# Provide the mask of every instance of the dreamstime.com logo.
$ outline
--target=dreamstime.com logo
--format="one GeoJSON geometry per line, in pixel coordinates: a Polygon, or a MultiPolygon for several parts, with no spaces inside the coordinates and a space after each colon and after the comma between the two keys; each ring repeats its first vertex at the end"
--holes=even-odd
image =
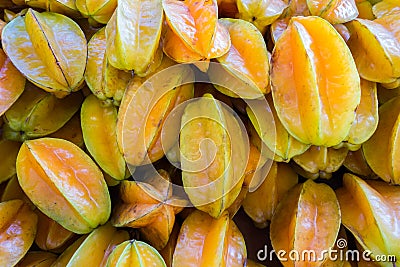
{"type": "MultiPolygon", "coordinates": [[[[243,74],[232,69],[228,70],[219,63],[209,62],[197,62],[196,66],[209,64],[207,73],[203,73],[191,64],[178,64],[164,69],[153,75],[135,90],[128,93],[129,100],[123,120],[119,122],[123,127],[122,136],[118,137],[122,144],[122,148],[124,156],[134,180],[152,184],[156,189],[166,183],[165,179],[158,173],[148,153],[154,142],[161,148],[169,163],[182,171],[182,176],[190,178],[183,181],[183,186],[170,182],[175,198],[170,200],[168,204],[178,206],[200,206],[209,204],[220,199],[233,190],[242,179],[249,159],[250,139],[245,125],[233,108],[225,103],[204,94],[194,98],[190,97],[185,101],[177,102],[172,109],[168,105],[176,100],[177,91],[195,85],[217,86],[219,90],[243,100],[246,104],[247,110],[253,114],[253,119],[259,126],[259,131],[270,140],[268,148],[264,143],[259,148],[262,156],[259,160],[257,170],[263,173],[260,177],[265,178],[271,166],[275,148],[275,124],[271,110],[262,92],[258,90],[251,80],[243,74]],[[154,140],[159,125],[163,126],[158,135],[160,140],[154,140]],[[191,174],[205,179],[191,179],[191,174]],[[187,149],[182,149],[185,144],[187,149]]],[[[256,190],[263,181],[261,178],[250,182],[249,192],[256,190]]],[[[161,201],[165,200],[151,190],[143,187],[153,197],[161,201]]],[[[199,90],[196,86],[190,90],[199,90]]]]}
{"type": "Polygon", "coordinates": [[[327,260],[336,261],[359,262],[362,260],[367,262],[371,261],[378,262],[396,262],[396,255],[373,255],[371,250],[366,250],[362,252],[355,250],[346,249],[347,245],[347,239],[341,238],[337,240],[335,249],[324,250],[318,251],[310,249],[311,250],[301,250],[303,251],[292,250],[288,251],[282,250],[274,251],[276,250],[268,250],[268,246],[265,245],[263,249],[261,249],[257,252],[257,256],[258,260],[263,261],[272,261],[275,255],[281,262],[294,261],[301,262],[299,261],[314,262],[323,262],[327,260]]]}

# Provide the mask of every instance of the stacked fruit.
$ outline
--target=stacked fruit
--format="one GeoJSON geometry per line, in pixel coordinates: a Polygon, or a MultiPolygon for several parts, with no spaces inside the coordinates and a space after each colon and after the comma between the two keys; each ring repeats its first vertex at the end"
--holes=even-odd
{"type": "Polygon", "coordinates": [[[400,2],[395,0],[177,0],[0,0],[1,13],[0,88],[0,266],[261,266],[251,248],[254,239],[265,244],[270,239],[274,251],[315,253],[316,258],[279,258],[284,266],[395,266],[400,263],[400,173],[400,51],[400,2]],[[262,236],[245,236],[236,223],[244,220],[243,212],[264,232],[262,236]],[[343,257],[347,249],[368,254],[361,262],[343,257]],[[341,251],[340,258],[331,257],[333,251],[341,251]],[[337,242],[349,240],[349,247],[337,242]]]}

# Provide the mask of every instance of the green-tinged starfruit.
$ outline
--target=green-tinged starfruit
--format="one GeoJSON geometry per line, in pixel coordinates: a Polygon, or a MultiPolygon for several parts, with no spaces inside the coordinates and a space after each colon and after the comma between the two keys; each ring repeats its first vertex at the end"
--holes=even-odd
{"type": "Polygon", "coordinates": [[[87,55],[87,43],[84,34],[79,26],[72,19],[60,14],[49,12],[39,13],[30,8],[24,16],[20,16],[14,19],[4,27],[2,34],[2,47],[15,66],[26,78],[39,87],[49,92],[54,93],[57,97],[62,98],[73,92],[79,90],[84,80],[84,73],[86,65],[87,55]]]}
{"type": "Polygon", "coordinates": [[[125,177],[126,164],[124,158],[119,149],[117,142],[116,128],[117,122],[117,109],[113,105],[107,104],[93,95],[89,95],[82,104],[81,111],[81,118],[82,132],[86,147],[95,160],[102,169],[113,178],[117,180],[123,180],[125,177]]]}
{"type": "Polygon", "coordinates": [[[115,105],[119,105],[129,82],[132,77],[132,72],[120,70],[111,65],[106,55],[106,39],[105,28],[102,28],[92,36],[88,44],[88,60],[85,75],[85,80],[92,93],[102,100],[107,100],[115,105]]]}
{"type": "Polygon", "coordinates": [[[83,100],[83,95],[79,92],[70,94],[63,99],[59,99],[53,95],[38,88],[32,84],[28,83],[23,93],[11,108],[10,107],[4,115],[5,124],[3,128],[3,137],[10,140],[19,141],[46,136],[59,130],[79,109],[83,100]]]}

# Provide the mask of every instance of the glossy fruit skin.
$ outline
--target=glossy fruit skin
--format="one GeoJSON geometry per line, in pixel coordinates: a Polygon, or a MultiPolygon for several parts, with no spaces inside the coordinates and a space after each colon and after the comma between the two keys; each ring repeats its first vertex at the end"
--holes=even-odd
{"type": "Polygon", "coordinates": [[[358,9],[354,0],[343,0],[325,1],[321,1],[307,0],[307,5],[312,15],[321,17],[333,24],[345,23],[354,19],[359,15],[358,9]]]}
{"type": "Polygon", "coordinates": [[[91,232],[79,246],[75,251],[69,260],[66,266],[70,267],[75,266],[86,266],[90,265],[95,266],[106,266],[106,264],[108,257],[115,247],[121,243],[129,239],[129,234],[124,230],[118,230],[109,223],[100,226],[91,232]]]}
{"type": "Polygon", "coordinates": [[[96,32],[91,38],[88,43],[88,59],[85,74],[85,80],[92,93],[100,99],[111,103],[117,106],[119,106],[128,84],[130,80],[133,76],[131,71],[126,71],[120,70],[112,66],[109,61],[107,56],[106,49],[107,44],[105,26],[96,32]]]}
{"type": "Polygon", "coordinates": [[[161,28],[164,14],[162,9],[161,0],[153,0],[149,1],[137,0],[132,1],[118,0],[118,5],[106,27],[107,48],[107,58],[111,65],[118,69],[125,70],[134,70],[135,74],[142,76],[146,75],[149,67],[154,59],[158,47],[161,34],[161,28]],[[152,19],[148,21],[149,12],[151,12],[152,19]]]}
{"type": "Polygon", "coordinates": [[[279,118],[283,125],[294,138],[306,144],[329,146],[337,145],[347,137],[352,123],[355,117],[354,111],[359,104],[361,95],[360,82],[357,70],[349,49],[342,38],[328,22],[318,17],[312,16],[308,17],[292,17],[288,27],[278,39],[272,54],[271,80],[273,101],[279,118]],[[317,78],[322,76],[326,77],[323,81],[317,78]],[[341,54],[341,57],[336,57],[335,54],[341,54]],[[288,75],[295,79],[287,79],[288,75]],[[323,32],[324,37],[320,36],[323,32]]]}
{"type": "Polygon", "coordinates": [[[247,255],[247,253],[243,237],[241,233],[233,221],[229,218],[229,214],[225,211],[219,219],[215,219],[203,212],[196,210],[191,213],[185,220],[181,228],[174,254],[172,267],[184,266],[188,262],[192,267],[199,266],[243,266],[247,255]]]}
{"type": "Polygon", "coordinates": [[[363,19],[356,19],[346,25],[350,31],[351,35],[348,44],[361,77],[367,80],[376,82],[385,83],[393,82],[400,77],[400,38],[396,36],[396,32],[392,31],[377,21],[371,21],[363,19]]]}
{"type": "Polygon", "coordinates": [[[105,0],[101,1],[85,0],[75,0],[76,7],[81,14],[88,18],[91,25],[98,23],[106,24],[111,17],[117,5],[117,0],[105,0]]]}
{"type": "Polygon", "coordinates": [[[260,98],[265,94],[270,93],[269,78],[269,71],[270,67],[267,48],[263,37],[253,24],[249,22],[239,19],[219,19],[219,23],[227,29],[229,33],[231,41],[230,49],[223,55],[216,59],[222,66],[225,71],[226,69],[226,74],[211,68],[208,73],[211,81],[218,90],[227,95],[233,97],[238,97],[244,99],[253,99],[260,98]],[[229,84],[228,80],[230,75],[244,82],[248,86],[239,87],[235,87],[234,93],[229,89],[222,86],[219,84],[229,84]]]}
{"type": "Polygon", "coordinates": [[[37,216],[30,208],[30,207],[21,200],[11,200],[0,203],[0,230],[1,228],[0,237],[0,266],[14,266],[27,252],[34,240],[36,232],[37,222],[37,216]]]}
{"type": "MultiPolygon", "coordinates": [[[[301,251],[311,246],[317,254],[324,250],[332,249],[334,245],[340,228],[341,216],[339,207],[339,203],[333,190],[327,184],[318,184],[308,179],[306,182],[293,187],[279,203],[271,221],[270,234],[272,245],[275,251],[283,250],[288,251],[294,250],[301,251]],[[309,220],[310,217],[315,219],[309,220]]],[[[315,261],[306,259],[303,261],[288,260],[281,263],[285,266],[319,266],[328,258],[327,255],[322,259],[315,261]]]]}
{"type": "Polygon", "coordinates": [[[51,12],[62,14],[75,19],[81,18],[81,15],[78,10],[76,6],[76,1],[74,0],[28,0],[24,3],[31,7],[35,8],[44,9],[51,12]]]}
{"type": "Polygon", "coordinates": [[[0,99],[0,116],[4,114],[18,98],[24,90],[26,80],[24,76],[18,71],[4,52],[3,50],[0,50],[0,93],[2,96],[0,99]]]}
{"type": "MultiPolygon", "coordinates": [[[[397,186],[390,185],[381,181],[365,181],[354,175],[345,173],[343,177],[344,186],[336,191],[342,213],[342,223],[354,236],[361,245],[363,249],[372,251],[371,257],[373,258],[377,255],[395,255],[397,259],[396,264],[398,263],[399,251],[399,244],[393,240],[398,240],[400,234],[398,230],[399,224],[398,216],[400,211],[397,204],[399,190],[397,186]]],[[[392,262],[384,262],[381,266],[393,266],[392,262]]]]}
{"type": "Polygon", "coordinates": [[[268,106],[265,106],[262,101],[253,103],[251,109],[247,107],[246,110],[248,116],[258,135],[270,151],[274,151],[274,161],[283,162],[288,162],[295,156],[303,154],[310,146],[303,143],[294,138],[286,129],[282,124],[277,114],[271,95],[266,96],[268,106]],[[270,133],[270,125],[273,125],[276,131],[275,136],[270,133]],[[273,122],[268,120],[273,119],[273,122]]]}
{"type": "Polygon", "coordinates": [[[358,149],[360,150],[353,151],[349,151],[343,164],[349,171],[361,177],[376,178],[377,178],[376,174],[374,174],[370,167],[368,165],[365,159],[362,149],[358,149]]]}
{"type": "Polygon", "coordinates": [[[224,106],[210,94],[206,94],[197,101],[189,103],[185,108],[181,121],[180,145],[181,151],[182,178],[184,188],[194,206],[217,219],[234,201],[240,192],[244,179],[244,174],[247,163],[249,151],[243,141],[245,137],[240,128],[239,123],[236,118],[229,113],[228,109],[224,106]],[[217,149],[215,159],[211,162],[206,161],[212,156],[206,154],[213,153],[211,142],[208,142],[208,146],[199,149],[199,144],[205,139],[210,139],[217,149]]]}
{"type": "Polygon", "coordinates": [[[265,0],[261,1],[247,0],[237,0],[237,5],[239,16],[242,19],[253,23],[261,33],[265,33],[268,25],[272,24],[283,12],[287,6],[286,2],[279,0],[265,0]]]}
{"type": "Polygon", "coordinates": [[[71,231],[67,230],[55,221],[51,219],[37,209],[36,208],[35,212],[38,216],[38,222],[37,233],[35,238],[35,242],[38,247],[43,250],[48,251],[46,250],[55,251],[59,251],[59,249],[63,250],[63,246],[72,238],[75,236],[71,231]]]}
{"type": "Polygon", "coordinates": [[[161,75],[149,80],[137,76],[132,79],[127,87],[118,112],[117,131],[117,140],[120,150],[123,154],[126,162],[133,166],[138,166],[145,165],[163,158],[165,152],[169,150],[161,141],[161,130],[166,119],[172,110],[185,101],[193,98],[194,92],[194,87],[192,82],[194,78],[194,74],[192,70],[185,65],[174,67],[175,63],[167,57],[163,57],[162,61],[158,67],[152,70],[154,74],[160,71],[161,75]],[[153,82],[157,84],[156,89],[149,85],[153,82]],[[156,79],[161,76],[162,82],[156,79]],[[169,73],[165,76],[161,73],[169,73]]]}
{"type": "Polygon", "coordinates": [[[178,63],[204,61],[199,70],[207,71],[208,67],[208,63],[210,59],[219,57],[223,55],[229,50],[231,43],[228,31],[218,22],[218,10],[217,1],[213,0],[209,1],[189,1],[163,0],[162,3],[168,26],[163,43],[163,52],[178,63]]]}
{"type": "Polygon", "coordinates": [[[87,234],[80,237],[76,240],[63,251],[64,252],[60,254],[54,262],[53,261],[52,267],[65,267],[73,256],[74,254],[83,242],[84,242],[88,235],[87,234]]]}
{"type": "Polygon", "coordinates": [[[262,183],[255,191],[247,193],[242,205],[245,212],[253,221],[257,227],[263,228],[267,226],[269,221],[271,220],[279,202],[291,188],[298,183],[298,176],[287,163],[278,163],[274,162],[270,170],[262,183]],[[258,200],[263,199],[263,202],[258,200]]]}
{"type": "Polygon", "coordinates": [[[149,266],[156,267],[166,267],[165,263],[159,252],[149,245],[141,241],[129,240],[122,243],[115,248],[108,258],[106,266],[109,267],[131,267],[135,266],[140,267],[145,267],[149,266]]]}
{"type": "Polygon", "coordinates": [[[62,15],[50,12],[39,13],[29,8],[26,17],[18,17],[14,19],[4,27],[2,37],[2,44],[4,50],[18,70],[30,81],[44,90],[54,93],[57,97],[62,98],[73,92],[79,90],[82,84],[86,64],[87,52],[87,44],[83,33],[79,26],[72,20],[62,15]]]}
{"type": "Polygon", "coordinates": [[[293,157],[293,161],[298,165],[294,165],[295,170],[301,175],[310,179],[317,179],[318,177],[326,179],[330,179],[332,177],[332,173],[336,172],[342,165],[349,151],[347,147],[342,147],[337,149],[330,147],[316,146],[312,146],[306,151],[300,155],[293,157]]]}
{"type": "Polygon", "coordinates": [[[4,115],[4,119],[5,125],[3,129],[3,137],[10,140],[23,142],[24,140],[46,136],[59,130],[79,109],[83,101],[83,97],[80,92],[74,93],[68,96],[63,99],[59,99],[53,95],[38,88],[32,84],[28,83],[24,91],[17,101],[7,111],[4,115]]]}
{"type": "Polygon", "coordinates": [[[400,97],[395,97],[379,107],[379,120],[377,128],[371,138],[362,145],[362,148],[366,161],[373,171],[382,179],[393,184],[400,184],[400,173],[397,158],[398,150],[398,134],[397,134],[399,126],[400,102],[400,97]]]}
{"type": "Polygon", "coordinates": [[[59,223],[65,228],[75,233],[81,234],[90,232],[99,225],[105,223],[109,218],[111,211],[111,203],[109,194],[106,183],[100,170],[90,158],[78,147],[72,143],[61,139],[47,138],[42,138],[24,142],[19,152],[17,159],[17,172],[19,183],[26,194],[35,205],[45,214],[59,223]],[[48,192],[44,195],[43,196],[43,192],[48,192]]]}
{"type": "Polygon", "coordinates": [[[126,164],[123,156],[119,149],[117,142],[116,125],[117,127],[117,109],[112,105],[108,105],[99,99],[94,95],[89,95],[84,101],[81,107],[81,121],[83,136],[86,147],[95,160],[102,169],[113,178],[117,180],[122,180],[125,178],[126,164]]]}

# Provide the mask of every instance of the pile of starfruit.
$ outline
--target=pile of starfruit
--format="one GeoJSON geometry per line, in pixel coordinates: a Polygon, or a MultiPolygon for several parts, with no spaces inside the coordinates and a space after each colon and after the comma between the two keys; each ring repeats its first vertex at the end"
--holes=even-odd
{"type": "Polygon", "coordinates": [[[0,267],[19,266],[213,267],[260,266],[367,267],[400,266],[400,0],[0,0],[0,267]]]}

